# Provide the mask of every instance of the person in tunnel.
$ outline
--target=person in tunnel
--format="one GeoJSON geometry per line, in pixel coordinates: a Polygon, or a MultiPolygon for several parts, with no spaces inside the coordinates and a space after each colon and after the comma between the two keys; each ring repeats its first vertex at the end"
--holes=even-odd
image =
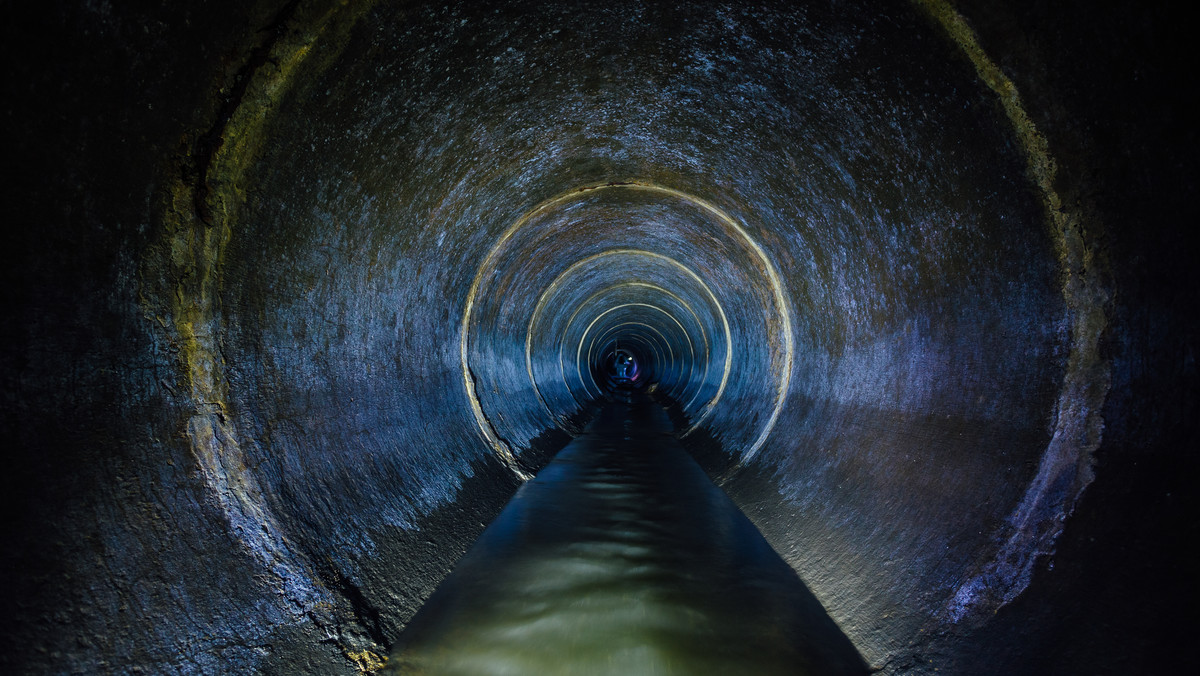
{"type": "Polygon", "coordinates": [[[639,376],[638,364],[634,356],[628,352],[618,351],[614,357],[612,368],[614,377],[618,383],[631,383],[637,380],[639,376]]]}

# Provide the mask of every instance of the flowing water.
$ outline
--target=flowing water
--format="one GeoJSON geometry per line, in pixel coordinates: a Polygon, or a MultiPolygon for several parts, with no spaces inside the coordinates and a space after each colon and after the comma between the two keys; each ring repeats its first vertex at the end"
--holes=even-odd
{"type": "Polygon", "coordinates": [[[409,624],[388,666],[393,673],[463,675],[606,674],[626,676],[638,674],[865,674],[862,659],[789,566],[773,551],[757,530],[681,447],[663,407],[636,396],[604,406],[582,435],[568,444],[536,478],[524,485],[409,624]]]}

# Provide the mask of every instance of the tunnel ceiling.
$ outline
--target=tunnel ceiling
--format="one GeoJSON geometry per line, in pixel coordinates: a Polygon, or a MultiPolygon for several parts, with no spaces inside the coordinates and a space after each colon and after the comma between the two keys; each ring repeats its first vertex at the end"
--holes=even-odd
{"type": "MultiPolygon", "coordinates": [[[[226,626],[256,622],[259,636],[315,625],[335,651],[363,669],[373,668],[421,600],[508,496],[575,432],[610,385],[602,377],[619,349],[636,356],[639,376],[672,403],[684,441],[818,598],[871,665],[902,672],[925,635],[967,634],[1026,590],[1037,558],[1049,554],[1092,477],[1111,369],[1099,350],[1108,293],[1095,247],[1100,226],[1056,192],[1056,161],[1016,90],[951,5],[928,2],[622,4],[292,3],[259,11],[270,23],[217,78],[215,105],[201,105],[155,194],[160,216],[139,252],[137,306],[170,363],[175,431],[197,492],[186,500],[151,498],[170,514],[203,513],[255,581],[237,597],[254,601],[226,626]]],[[[165,644],[193,630],[167,620],[165,644]]]]}

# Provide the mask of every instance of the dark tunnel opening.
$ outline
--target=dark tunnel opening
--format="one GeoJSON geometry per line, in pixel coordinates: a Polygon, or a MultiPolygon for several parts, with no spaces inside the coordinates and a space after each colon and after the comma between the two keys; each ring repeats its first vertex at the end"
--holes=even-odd
{"type": "Polygon", "coordinates": [[[521,664],[527,669],[599,674],[654,663],[677,673],[736,671],[1016,674],[1182,673],[1196,623],[1181,600],[1196,588],[1184,547],[1195,535],[1197,293],[1195,104],[1180,86],[1194,65],[1185,24],[1165,5],[919,0],[593,5],[570,2],[435,3],[380,0],[204,0],[193,4],[47,2],[5,27],[6,204],[16,228],[6,235],[2,359],[6,453],[0,668],[9,673],[347,674],[433,667],[413,648],[452,625],[463,674],[521,664]],[[466,590],[512,612],[469,611],[479,624],[446,620],[466,590]],[[497,637],[516,633],[540,647],[520,655],[497,637]],[[590,656],[569,667],[550,644],[590,656]],[[542,606],[508,607],[501,591],[542,606]]]}
{"type": "Polygon", "coordinates": [[[640,351],[628,345],[621,347],[618,340],[611,345],[605,347],[600,353],[599,361],[601,368],[594,370],[594,378],[605,384],[609,390],[618,389],[641,388],[655,383],[653,363],[640,351]]]}

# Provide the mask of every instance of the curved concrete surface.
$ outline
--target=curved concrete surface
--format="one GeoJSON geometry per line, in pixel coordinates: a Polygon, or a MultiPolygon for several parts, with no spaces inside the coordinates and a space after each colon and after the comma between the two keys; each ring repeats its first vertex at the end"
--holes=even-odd
{"type": "Polygon", "coordinates": [[[4,555],[10,602],[0,663],[19,672],[344,673],[378,670],[418,607],[511,496],[579,432],[619,349],[637,358],[640,376],[673,401],[680,440],[793,569],[871,667],[890,673],[1158,673],[1177,667],[1192,623],[1174,615],[1177,591],[1194,587],[1175,544],[1195,532],[1186,478],[1195,469],[1194,244],[1182,233],[1195,218],[1193,107],[1170,78],[1190,60],[1179,24],[1163,9],[1016,2],[638,3],[608,7],[575,3],[213,2],[190,6],[50,4],[8,29],[13,75],[6,87],[13,260],[5,269],[4,430],[12,445],[4,555]]]}

